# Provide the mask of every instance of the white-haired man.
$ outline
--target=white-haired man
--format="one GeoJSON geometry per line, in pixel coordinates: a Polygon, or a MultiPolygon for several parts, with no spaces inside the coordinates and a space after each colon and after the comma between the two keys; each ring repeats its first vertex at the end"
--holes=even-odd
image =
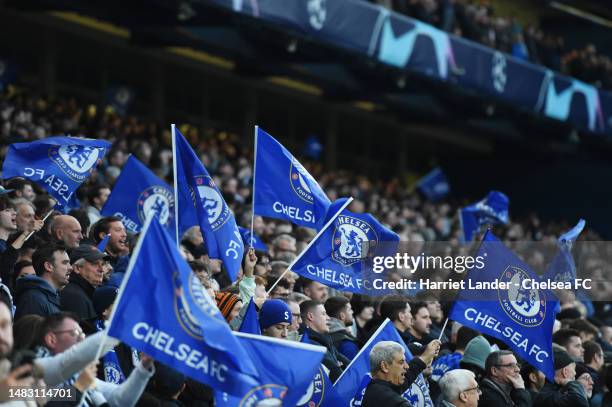
{"type": "Polygon", "coordinates": [[[481,392],[473,372],[465,369],[456,369],[448,372],[440,379],[439,384],[442,397],[441,407],[477,407],[479,398],[481,392]]]}

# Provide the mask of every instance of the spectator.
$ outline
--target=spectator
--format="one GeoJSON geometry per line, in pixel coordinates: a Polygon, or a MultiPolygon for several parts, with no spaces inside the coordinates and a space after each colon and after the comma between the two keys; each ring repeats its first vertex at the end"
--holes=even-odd
{"type": "Polygon", "coordinates": [[[10,190],[9,197],[12,199],[24,199],[30,202],[35,202],[36,194],[32,186],[31,182],[27,180],[22,178],[16,177],[7,182],[7,189],[10,190]]]}
{"type": "Polygon", "coordinates": [[[91,227],[90,237],[96,246],[106,235],[110,234],[110,238],[106,247],[105,252],[111,257],[109,261],[113,267],[116,265],[120,258],[129,254],[129,250],[126,230],[120,218],[113,216],[102,218],[91,227]]]}
{"type": "Polygon", "coordinates": [[[329,288],[326,286],[316,281],[311,280],[304,278],[299,279],[303,280],[302,285],[302,289],[303,293],[307,296],[313,301],[319,302],[323,304],[329,296],[329,288]]]}
{"type": "Polygon", "coordinates": [[[291,324],[288,331],[287,339],[295,341],[300,341],[299,329],[302,323],[301,315],[300,310],[300,305],[295,301],[291,299],[287,298],[288,299],[282,299],[289,307],[292,316],[291,320],[291,324]]]}
{"type": "Polygon", "coordinates": [[[577,362],[582,362],[584,359],[584,349],[582,345],[582,341],[579,332],[573,329],[562,329],[553,334],[553,342],[560,346],[564,348],[571,357],[577,362]]]}
{"type": "Polygon", "coordinates": [[[327,313],[330,318],[329,329],[329,334],[336,349],[350,361],[359,353],[359,347],[356,338],[351,334],[350,329],[354,322],[352,309],[349,300],[343,296],[336,296],[328,298],[324,305],[327,313]]]}
{"type": "Polygon", "coordinates": [[[272,299],[264,302],[259,313],[259,321],[262,335],[282,339],[287,339],[288,335],[288,332],[292,322],[292,317],[290,308],[286,303],[278,299],[272,299]]]}
{"type": "Polygon", "coordinates": [[[89,218],[90,224],[96,223],[102,216],[100,212],[111,192],[110,188],[104,184],[99,184],[90,188],[87,198],[88,198],[87,214],[89,218]]]}
{"type": "Polygon", "coordinates": [[[532,407],[588,407],[589,405],[583,386],[579,381],[576,381],[576,364],[573,358],[564,350],[554,349],[554,361],[555,373],[554,382],[547,382],[536,396],[532,407]]]}
{"type": "Polygon", "coordinates": [[[417,302],[410,305],[411,309],[410,310],[412,317],[412,322],[405,335],[408,339],[410,344],[412,342],[427,343],[432,322],[427,304],[424,302],[417,302]]]}
{"type": "Polygon", "coordinates": [[[533,401],[537,394],[545,384],[546,380],[544,373],[535,368],[526,362],[521,368],[521,376],[525,384],[526,388],[529,392],[533,401]]]}
{"type": "Polygon", "coordinates": [[[488,341],[483,336],[479,335],[469,341],[465,349],[464,355],[459,364],[460,368],[466,369],[472,371],[476,375],[477,381],[481,382],[485,375],[485,362],[491,352],[491,347],[488,341]]]}
{"type": "MultiPolygon", "coordinates": [[[[584,370],[589,373],[593,381],[593,396],[591,399],[591,407],[595,407],[601,405],[605,389],[602,378],[603,370],[605,363],[604,353],[601,347],[597,342],[592,341],[588,341],[583,343],[584,351],[584,370]]],[[[581,376],[577,374],[577,379],[581,376]]]]}
{"type": "Polygon", "coordinates": [[[269,290],[276,281],[277,280],[269,281],[265,291],[269,291],[269,298],[274,299],[283,299],[288,298],[291,293],[289,283],[285,280],[281,279],[271,291],[269,290]]]}
{"type": "Polygon", "coordinates": [[[4,252],[7,248],[7,242],[10,234],[17,230],[16,217],[16,212],[14,207],[5,192],[4,194],[0,194],[0,253],[4,252]]]}
{"type": "Polygon", "coordinates": [[[409,336],[406,335],[409,328],[411,327],[413,318],[411,312],[411,306],[406,297],[399,295],[392,295],[384,298],[380,306],[380,314],[383,319],[387,318],[391,321],[402,338],[407,345],[410,343],[409,336]]]}
{"type": "Polygon", "coordinates": [[[80,242],[83,238],[81,226],[77,219],[69,215],[58,215],[53,219],[51,227],[51,234],[52,238],[63,243],[68,251],[78,247],[80,242]]]}
{"type": "Polygon", "coordinates": [[[478,404],[479,407],[500,407],[504,406],[511,407],[531,407],[531,395],[525,388],[524,382],[520,374],[520,367],[514,354],[511,351],[503,350],[492,352],[487,358],[485,364],[485,378],[481,383],[482,395],[478,404]]]}
{"type": "Polygon", "coordinates": [[[481,391],[475,379],[474,373],[468,370],[462,369],[455,369],[444,374],[439,383],[442,395],[442,400],[441,407],[477,407],[481,391]]]}
{"type": "Polygon", "coordinates": [[[433,362],[431,380],[436,382],[447,372],[459,368],[460,362],[464,354],[467,344],[474,338],[479,335],[479,333],[463,325],[458,331],[456,337],[456,347],[454,352],[440,357],[433,362]]]}
{"type": "Polygon", "coordinates": [[[218,292],[215,297],[217,305],[223,316],[228,323],[230,322],[239,314],[243,304],[238,295],[228,292],[218,292]]]}
{"type": "Polygon", "coordinates": [[[18,231],[30,231],[34,229],[35,223],[35,208],[33,204],[29,201],[23,198],[14,201],[14,205],[16,212],[16,223],[18,231]]]}

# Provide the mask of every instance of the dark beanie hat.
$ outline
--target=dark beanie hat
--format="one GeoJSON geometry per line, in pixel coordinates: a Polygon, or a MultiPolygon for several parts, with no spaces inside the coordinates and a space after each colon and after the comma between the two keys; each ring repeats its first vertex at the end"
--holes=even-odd
{"type": "Polygon", "coordinates": [[[103,312],[111,306],[115,300],[118,292],[118,288],[113,286],[101,286],[94,291],[92,302],[97,315],[101,317],[103,312]]]}
{"type": "Polygon", "coordinates": [[[235,305],[241,299],[237,295],[227,292],[218,292],[215,296],[215,301],[216,299],[217,306],[225,319],[229,322],[229,318],[232,311],[235,305]]]}
{"type": "Polygon", "coordinates": [[[558,370],[563,368],[575,362],[566,351],[559,349],[554,349],[554,366],[555,370],[558,370]]]}
{"type": "Polygon", "coordinates": [[[259,320],[261,329],[265,329],[273,325],[285,322],[290,324],[292,321],[292,314],[288,305],[280,299],[273,299],[265,301],[259,314],[259,320]]]}
{"type": "Polygon", "coordinates": [[[591,372],[587,366],[583,363],[577,363],[576,368],[576,373],[575,378],[577,379],[582,375],[585,373],[589,373],[590,374],[591,372]]]}

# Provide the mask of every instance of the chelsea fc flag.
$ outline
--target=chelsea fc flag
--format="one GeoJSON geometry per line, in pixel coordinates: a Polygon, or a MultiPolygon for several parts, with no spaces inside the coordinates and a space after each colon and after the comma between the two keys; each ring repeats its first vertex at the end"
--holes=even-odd
{"type": "Polygon", "coordinates": [[[270,135],[256,126],[254,177],[253,196],[254,213],[260,215],[287,221],[294,224],[319,230],[323,224],[323,219],[330,204],[329,200],[317,182],[289,151],[270,135]]]}
{"type": "Polygon", "coordinates": [[[543,372],[549,380],[554,381],[554,373],[552,347],[552,331],[559,305],[558,300],[549,290],[539,288],[540,279],[537,275],[489,231],[485,235],[476,257],[482,259],[484,266],[480,269],[473,267],[467,274],[464,281],[464,288],[459,293],[450,314],[449,318],[473,329],[504,341],[509,347],[534,367],[543,372]]]}
{"type": "Polygon", "coordinates": [[[112,192],[101,210],[102,216],[117,216],[121,218],[127,230],[138,233],[143,225],[148,213],[152,211],[157,214],[159,222],[173,235],[175,224],[174,216],[175,212],[174,208],[175,202],[174,193],[171,187],[158,177],[134,156],[130,155],[120,175],[117,179],[112,192]]]}
{"type": "Polygon", "coordinates": [[[257,384],[259,375],[248,354],[232,333],[217,307],[176,248],[175,244],[151,213],[140,238],[119,291],[117,302],[110,321],[109,335],[118,339],[192,378],[215,388],[237,395],[243,394],[257,384]]]}
{"type": "Polygon", "coordinates": [[[22,177],[36,183],[42,187],[63,207],[74,207],[78,201],[74,193],[91,174],[102,160],[112,143],[107,141],[63,136],[58,137],[52,137],[27,143],[15,143],[10,145],[3,165],[3,178],[22,177]]]}
{"type": "Polygon", "coordinates": [[[181,235],[189,228],[199,224],[210,258],[221,259],[232,281],[236,280],[244,253],[244,244],[233,214],[215,183],[202,163],[180,131],[173,126],[174,159],[176,175],[175,180],[176,184],[178,207],[178,230],[181,235]]]}

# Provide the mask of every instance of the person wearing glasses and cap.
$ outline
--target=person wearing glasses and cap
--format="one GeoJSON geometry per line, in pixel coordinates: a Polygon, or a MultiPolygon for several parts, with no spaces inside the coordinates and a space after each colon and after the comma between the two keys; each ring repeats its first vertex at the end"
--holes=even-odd
{"type": "Polygon", "coordinates": [[[442,396],[441,407],[477,407],[481,391],[476,380],[475,375],[472,371],[464,369],[455,369],[445,373],[439,381],[439,384],[442,396]]]}
{"type": "Polygon", "coordinates": [[[494,351],[488,356],[485,362],[485,377],[481,382],[482,395],[478,404],[479,407],[531,407],[531,395],[525,388],[524,382],[520,373],[520,367],[514,354],[508,350],[494,351]]]}

